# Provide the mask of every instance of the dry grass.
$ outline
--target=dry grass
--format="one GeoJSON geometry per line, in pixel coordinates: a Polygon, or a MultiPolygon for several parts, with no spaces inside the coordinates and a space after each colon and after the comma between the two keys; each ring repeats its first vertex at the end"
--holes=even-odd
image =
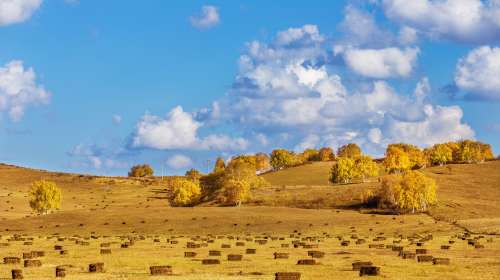
{"type": "MultiPolygon", "coordinates": [[[[476,165],[452,165],[451,175],[446,167],[429,168],[423,171],[438,180],[440,204],[431,213],[438,221],[425,214],[400,216],[363,214],[356,210],[349,210],[364,189],[376,186],[376,182],[360,184],[330,186],[317,182],[327,181],[328,162],[295,168],[296,177],[288,170],[265,175],[275,186],[255,192],[254,204],[238,208],[208,207],[182,208],[169,208],[165,199],[164,183],[160,179],[136,180],[121,178],[87,177],[74,174],[57,174],[0,165],[0,243],[10,243],[8,247],[0,247],[0,257],[13,256],[21,257],[23,252],[34,250],[45,250],[48,256],[41,258],[43,266],[39,268],[23,268],[25,279],[53,279],[55,265],[70,265],[67,279],[148,279],[150,265],[172,265],[175,275],[167,279],[273,279],[273,273],[280,271],[302,271],[302,279],[358,279],[358,274],[350,270],[353,260],[369,260],[381,267],[382,275],[373,279],[497,279],[500,272],[500,239],[496,236],[482,239],[485,249],[474,249],[464,241],[458,239],[450,251],[438,249],[454,235],[463,232],[462,225],[477,231],[497,231],[500,218],[500,161],[476,165]],[[451,266],[437,266],[399,258],[396,253],[388,249],[369,249],[368,244],[381,231],[388,239],[379,243],[392,244],[395,236],[433,233],[434,239],[425,245],[434,256],[451,258],[451,266]],[[40,179],[54,180],[63,189],[63,203],[61,211],[47,216],[36,216],[29,210],[26,194],[31,182],[40,179]],[[319,266],[296,266],[297,259],[307,258],[307,249],[281,248],[281,243],[288,243],[305,236],[321,236],[318,250],[327,253],[319,266]],[[286,240],[269,241],[265,246],[248,241],[245,247],[235,247],[236,240],[220,239],[200,249],[184,249],[189,237],[197,235],[206,237],[211,235],[248,237],[280,236],[286,240]],[[221,265],[202,266],[199,259],[207,258],[209,249],[222,250],[221,265]],[[365,244],[341,247],[337,235],[349,240],[352,232],[354,226],[357,235],[368,239],[365,244]],[[91,246],[76,245],[74,241],[59,241],[46,238],[56,234],[67,237],[78,235],[78,239],[85,239],[93,235],[100,238],[87,240],[91,246]],[[127,249],[119,249],[120,235],[148,237],[127,249]],[[244,248],[257,248],[257,255],[245,255],[242,262],[227,262],[226,255],[230,253],[244,253],[244,248]],[[93,275],[86,272],[89,262],[105,262],[106,274],[93,275]],[[14,234],[25,234],[34,238],[34,244],[29,247],[21,241],[6,241],[14,234]],[[112,242],[112,255],[99,255],[99,243],[112,242]],[[62,244],[70,252],[66,257],[60,256],[52,249],[55,244],[62,244]],[[273,252],[290,252],[290,260],[273,260],[273,252]],[[184,251],[195,251],[199,254],[194,260],[183,257],[184,251]],[[326,205],[337,209],[307,209],[289,208],[283,206],[298,206],[306,208],[322,208],[326,205]],[[176,246],[166,241],[174,236],[179,242],[176,246]],[[233,244],[231,249],[220,249],[222,243],[233,244]],[[289,237],[294,231],[301,232],[303,236],[289,237]],[[162,242],[152,242],[156,235],[162,242]],[[323,238],[327,232],[332,238],[323,238]],[[263,275],[251,275],[256,271],[263,275]]],[[[0,264],[0,279],[9,277],[11,269],[17,266],[0,264]]],[[[409,251],[416,248],[407,238],[401,242],[409,251]]]]}

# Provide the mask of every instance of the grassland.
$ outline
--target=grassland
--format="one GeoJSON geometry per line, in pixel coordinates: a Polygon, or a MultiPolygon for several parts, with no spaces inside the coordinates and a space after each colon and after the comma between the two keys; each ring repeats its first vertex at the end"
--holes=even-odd
{"type": "Polygon", "coordinates": [[[356,199],[363,189],[376,187],[377,179],[367,183],[333,186],[327,184],[329,163],[311,164],[264,175],[272,184],[270,188],[255,191],[252,203],[239,208],[213,207],[173,208],[167,206],[164,181],[159,178],[140,180],[83,176],[76,174],[64,174],[0,165],[0,242],[9,245],[0,247],[0,257],[14,256],[21,257],[23,252],[40,249],[46,252],[46,256],[41,258],[43,265],[37,268],[23,268],[19,265],[0,264],[0,278],[9,278],[11,268],[22,268],[26,279],[54,279],[54,270],[56,265],[67,265],[67,279],[149,279],[149,265],[171,265],[175,274],[167,279],[274,279],[273,274],[279,271],[296,271],[302,273],[302,279],[358,279],[358,273],[351,270],[351,262],[358,260],[368,260],[381,267],[381,276],[373,278],[398,279],[500,279],[500,241],[499,235],[500,203],[500,160],[477,165],[452,165],[451,169],[444,167],[427,168],[423,171],[437,180],[439,185],[439,205],[428,214],[406,215],[374,215],[356,207],[356,199]],[[34,215],[28,207],[27,192],[31,182],[40,179],[54,180],[63,190],[63,208],[56,213],[43,216],[34,215]],[[377,243],[387,245],[400,244],[410,251],[416,251],[416,241],[431,233],[435,237],[423,244],[433,256],[450,258],[451,265],[436,265],[401,259],[392,249],[372,249],[367,244],[377,243]],[[317,246],[325,255],[316,266],[296,266],[298,259],[308,259],[306,247],[293,248],[291,243],[296,240],[317,246]],[[467,230],[475,232],[470,238],[478,238],[485,248],[477,249],[455,236],[467,230]],[[220,265],[209,266],[201,264],[201,259],[210,258],[207,250],[221,250],[220,265]],[[87,273],[88,263],[105,262],[106,274],[87,273]],[[100,255],[100,243],[111,243],[112,255],[100,255]],[[243,254],[242,262],[228,262],[225,256],[230,253],[243,254]],[[273,252],[288,252],[291,258],[284,260],[273,260],[273,252]],[[57,244],[63,246],[69,253],[62,256],[52,247],[57,244]],[[204,244],[200,249],[185,248],[188,241],[204,244]],[[447,244],[450,239],[455,241],[450,250],[441,250],[439,246],[447,244]],[[119,246],[132,238],[136,244],[125,249],[119,246]],[[257,248],[256,255],[245,255],[245,248],[257,248]],[[184,258],[185,251],[198,252],[196,257],[184,258]],[[267,244],[259,245],[253,240],[268,238],[267,244]],[[386,241],[372,241],[376,236],[386,236],[386,241]],[[340,240],[350,240],[350,246],[340,246],[340,240]],[[363,238],[367,243],[355,245],[356,238],[363,238]],[[26,240],[12,241],[13,235],[19,235],[26,240]],[[89,246],[75,244],[76,240],[89,242],[89,246]],[[28,238],[33,238],[33,245],[24,245],[28,238]],[[236,246],[237,241],[245,241],[245,246],[236,246]],[[221,248],[221,244],[230,244],[231,248],[221,248]],[[289,244],[290,248],[281,248],[281,244],[289,244]]]}

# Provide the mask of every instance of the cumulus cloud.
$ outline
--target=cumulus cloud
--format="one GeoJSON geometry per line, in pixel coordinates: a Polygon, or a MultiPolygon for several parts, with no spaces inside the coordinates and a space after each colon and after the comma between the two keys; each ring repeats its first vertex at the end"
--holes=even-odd
{"type": "Polygon", "coordinates": [[[382,49],[347,49],[344,54],[344,59],[348,67],[353,71],[361,75],[372,78],[408,77],[412,72],[415,66],[419,52],[419,48],[407,48],[403,49],[395,48],[386,48],[382,49]]]}
{"type": "Polygon", "coordinates": [[[145,148],[163,150],[192,149],[195,150],[244,150],[248,144],[246,140],[242,138],[237,138],[233,139],[226,135],[211,134],[201,139],[198,135],[198,130],[204,125],[200,122],[196,121],[191,113],[185,112],[181,106],[177,106],[168,113],[164,118],[146,113],[138,123],[134,132],[131,137],[131,147],[136,148],[145,148]]]}
{"type": "Polygon", "coordinates": [[[19,121],[23,116],[27,107],[32,105],[43,104],[47,104],[50,100],[51,94],[45,90],[43,86],[36,83],[36,74],[32,68],[25,69],[22,61],[12,61],[0,68],[0,112],[6,112],[12,121],[19,121]]]}
{"type": "MultiPolygon", "coordinates": [[[[386,81],[375,81],[357,89],[349,89],[334,68],[329,65],[325,55],[329,50],[324,38],[316,27],[307,26],[308,32],[297,32],[305,27],[286,30],[269,43],[255,42],[248,44],[246,52],[241,55],[239,71],[232,88],[227,97],[217,101],[212,111],[218,112],[210,115],[210,109],[203,109],[199,117],[205,121],[213,117],[220,123],[230,123],[236,128],[249,133],[266,134],[266,140],[285,144],[298,150],[312,147],[331,146],[335,147],[350,142],[355,142],[361,145],[366,151],[381,154],[388,143],[403,141],[420,145],[429,145],[437,142],[474,137],[474,131],[462,121],[462,112],[460,108],[439,106],[430,103],[428,96],[431,90],[428,78],[423,78],[416,86],[414,92],[409,94],[396,92],[386,81]],[[287,34],[290,30],[294,30],[292,34],[287,34]]],[[[374,63],[370,55],[359,59],[366,64],[378,64],[375,69],[361,73],[373,77],[403,76],[411,74],[418,51],[415,47],[406,49],[375,52],[374,56],[382,56],[374,63]]]]}
{"type": "Polygon", "coordinates": [[[455,83],[458,88],[468,93],[467,97],[500,101],[500,48],[496,47],[482,46],[471,51],[457,63],[455,75],[455,83]]]}
{"type": "Polygon", "coordinates": [[[42,0],[0,0],[0,26],[4,26],[8,25],[22,22],[30,18],[35,11],[39,8],[42,3],[42,0]]]}
{"type": "Polygon", "coordinates": [[[177,169],[175,170],[186,168],[192,166],[193,162],[192,162],[191,158],[181,154],[177,154],[168,158],[167,163],[167,164],[170,168],[177,169]]]}
{"type": "Polygon", "coordinates": [[[500,41],[500,1],[496,0],[415,0],[409,1],[405,0],[383,0],[382,4],[384,12],[388,18],[401,24],[415,29],[431,38],[451,40],[466,43],[479,43],[484,44],[500,41]]]}
{"type": "Polygon", "coordinates": [[[67,154],[76,161],[70,162],[70,166],[82,168],[103,169],[118,169],[127,168],[129,164],[116,158],[117,155],[102,147],[96,145],[78,144],[67,154]]]}
{"type": "Polygon", "coordinates": [[[219,23],[220,22],[220,18],[218,10],[218,8],[214,6],[212,6],[206,5],[208,6],[203,6],[200,13],[189,18],[192,25],[193,26],[199,29],[207,29],[213,27],[219,23]]]}

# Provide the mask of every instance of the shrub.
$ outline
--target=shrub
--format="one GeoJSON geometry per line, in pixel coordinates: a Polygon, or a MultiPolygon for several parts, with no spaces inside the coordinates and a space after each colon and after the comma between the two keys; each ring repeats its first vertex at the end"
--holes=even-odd
{"type": "Polygon", "coordinates": [[[437,202],[437,197],[436,192],[437,186],[435,180],[426,176],[420,172],[416,171],[408,171],[403,174],[390,175],[382,179],[380,194],[380,205],[383,206],[392,208],[404,212],[426,211],[429,207],[437,202]]]}
{"type": "Polygon", "coordinates": [[[40,214],[47,214],[48,210],[59,209],[60,207],[62,198],[61,191],[54,182],[42,180],[33,182],[29,193],[30,195],[30,199],[29,204],[32,209],[40,214]]]}
{"type": "Polygon", "coordinates": [[[128,174],[129,177],[145,177],[152,176],[154,172],[151,166],[147,164],[143,164],[145,165],[136,165],[132,167],[128,174]]]}
{"type": "Polygon", "coordinates": [[[396,146],[389,145],[386,151],[385,160],[384,158],[383,164],[385,168],[388,173],[400,173],[411,168],[411,164],[410,159],[407,153],[402,149],[396,146]]]}
{"type": "Polygon", "coordinates": [[[344,157],[348,158],[355,159],[360,157],[362,153],[361,150],[357,144],[353,143],[349,143],[349,144],[343,146],[338,149],[337,156],[340,157],[344,157]]]}
{"type": "Polygon", "coordinates": [[[350,183],[352,179],[356,177],[355,166],[355,162],[353,159],[345,157],[338,157],[337,160],[336,164],[333,165],[330,172],[330,182],[335,183],[341,183],[345,184],[350,183]]]}
{"type": "Polygon", "coordinates": [[[171,195],[169,200],[170,200],[171,205],[176,206],[191,206],[195,204],[198,200],[201,194],[201,190],[199,184],[190,180],[182,178],[174,178],[170,183],[170,191],[171,195]]]}

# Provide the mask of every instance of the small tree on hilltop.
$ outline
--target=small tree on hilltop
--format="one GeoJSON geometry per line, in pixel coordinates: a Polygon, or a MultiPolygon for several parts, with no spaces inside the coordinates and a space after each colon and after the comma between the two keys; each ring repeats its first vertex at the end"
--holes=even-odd
{"type": "Polygon", "coordinates": [[[367,177],[373,177],[378,176],[379,172],[379,169],[377,163],[373,161],[371,157],[367,156],[362,156],[356,160],[355,163],[355,173],[360,177],[361,177],[363,182],[365,182],[367,177]]]}
{"type": "Polygon", "coordinates": [[[147,164],[142,164],[144,165],[136,165],[132,167],[128,174],[129,177],[147,177],[152,176],[154,172],[151,166],[147,164]]]}
{"type": "Polygon", "coordinates": [[[268,155],[264,153],[257,153],[255,156],[255,158],[256,170],[259,171],[269,170],[271,168],[270,159],[268,155]]]}
{"type": "Polygon", "coordinates": [[[29,193],[30,195],[30,199],[29,204],[32,209],[40,214],[46,214],[50,210],[59,209],[60,207],[62,198],[61,191],[54,182],[42,180],[33,182],[29,193]]]}
{"type": "Polygon", "coordinates": [[[170,200],[171,205],[176,206],[191,206],[195,204],[198,200],[201,194],[201,189],[198,183],[192,181],[187,179],[181,178],[176,178],[171,181],[170,186],[170,191],[171,195],[169,200],[170,200]]]}
{"type": "Polygon", "coordinates": [[[239,207],[243,202],[247,201],[250,197],[250,185],[247,180],[229,179],[224,181],[223,186],[223,193],[225,198],[225,202],[239,207]]]}
{"type": "Polygon", "coordinates": [[[413,213],[417,211],[426,211],[429,207],[437,202],[437,197],[436,192],[437,186],[435,180],[426,176],[420,172],[416,171],[408,171],[403,174],[390,175],[382,179],[382,182],[380,196],[380,204],[391,207],[403,212],[410,211],[413,213]]]}
{"type": "Polygon", "coordinates": [[[336,163],[332,167],[330,173],[330,182],[335,183],[341,183],[345,184],[350,183],[352,179],[356,177],[357,175],[355,167],[355,162],[353,159],[345,157],[338,157],[336,163]]]}
{"type": "Polygon", "coordinates": [[[196,183],[198,183],[200,179],[202,176],[200,172],[196,169],[193,168],[187,171],[186,170],[185,176],[187,179],[192,181],[196,183]]]}
{"type": "Polygon", "coordinates": [[[270,163],[273,168],[273,169],[277,170],[281,169],[285,167],[292,166],[295,162],[295,155],[291,152],[287,150],[283,149],[277,149],[272,151],[271,155],[271,159],[270,163]]]}
{"type": "Polygon", "coordinates": [[[319,150],[318,159],[320,161],[330,161],[335,159],[335,157],[333,151],[330,147],[324,147],[319,150]]]}
{"type": "Polygon", "coordinates": [[[340,157],[344,157],[348,158],[355,159],[360,157],[362,153],[361,150],[357,144],[353,143],[349,143],[349,144],[343,146],[338,149],[337,156],[340,157]]]}
{"type": "Polygon", "coordinates": [[[393,146],[389,146],[386,151],[385,160],[384,158],[383,164],[385,168],[388,173],[400,173],[411,168],[411,163],[408,154],[398,147],[393,146]]]}
{"type": "Polygon", "coordinates": [[[226,166],[225,167],[225,162],[223,158],[222,157],[218,157],[215,163],[214,170],[213,168],[213,173],[223,172],[224,171],[226,166]]]}

